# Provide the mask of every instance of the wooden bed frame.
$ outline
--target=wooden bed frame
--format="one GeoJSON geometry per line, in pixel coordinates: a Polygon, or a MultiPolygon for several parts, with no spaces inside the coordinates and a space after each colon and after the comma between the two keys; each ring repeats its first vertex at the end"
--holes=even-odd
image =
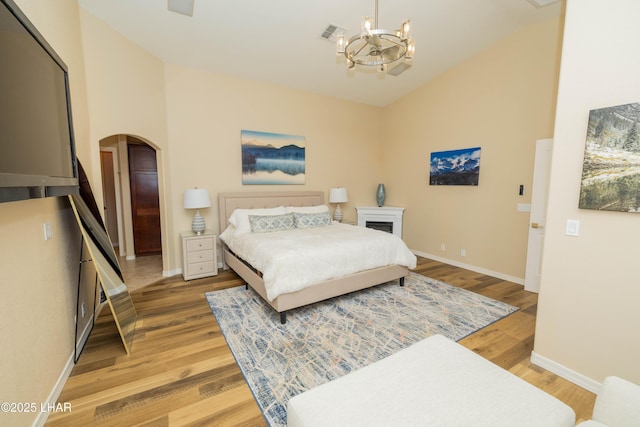
{"type": "MultiPolygon", "coordinates": [[[[282,324],[286,323],[286,312],[289,310],[398,279],[402,287],[404,283],[404,278],[408,273],[408,267],[397,265],[387,266],[364,271],[339,278],[328,280],[296,292],[280,295],[272,301],[268,300],[264,283],[261,275],[236,256],[223,244],[223,260],[225,268],[230,267],[240,276],[268,303],[280,314],[280,319],[282,324]]],[[[219,218],[220,232],[224,231],[229,224],[228,219],[235,209],[268,208],[282,206],[314,206],[324,204],[324,193],[317,191],[299,191],[297,192],[259,192],[219,193],[219,218]]]]}

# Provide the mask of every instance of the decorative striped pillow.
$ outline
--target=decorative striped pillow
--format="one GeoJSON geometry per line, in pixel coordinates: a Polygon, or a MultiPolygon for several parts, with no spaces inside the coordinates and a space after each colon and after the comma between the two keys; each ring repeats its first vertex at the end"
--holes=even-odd
{"type": "Polygon", "coordinates": [[[281,231],[287,230],[295,228],[294,217],[292,213],[279,215],[249,215],[248,217],[252,233],[261,233],[281,231]]]}
{"type": "Polygon", "coordinates": [[[327,210],[326,212],[310,213],[300,213],[294,212],[293,214],[295,218],[295,224],[296,228],[304,229],[309,228],[323,227],[331,225],[331,219],[330,214],[327,210]]]}

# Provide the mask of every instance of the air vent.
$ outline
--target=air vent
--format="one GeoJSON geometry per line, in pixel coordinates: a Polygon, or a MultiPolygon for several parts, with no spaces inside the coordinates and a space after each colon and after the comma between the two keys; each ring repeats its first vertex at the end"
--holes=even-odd
{"type": "Polygon", "coordinates": [[[543,7],[559,1],[560,0],[527,0],[535,6],[539,8],[539,7],[543,7]]]}
{"type": "Polygon", "coordinates": [[[336,42],[337,35],[340,34],[346,34],[346,29],[342,27],[333,24],[329,24],[328,26],[323,32],[320,37],[324,39],[332,42],[336,42]]]}
{"type": "Polygon", "coordinates": [[[405,71],[411,67],[412,65],[411,63],[403,62],[398,65],[385,73],[393,76],[397,76],[405,71]]]}
{"type": "Polygon", "coordinates": [[[168,10],[188,16],[193,16],[194,0],[168,0],[168,10]]]}

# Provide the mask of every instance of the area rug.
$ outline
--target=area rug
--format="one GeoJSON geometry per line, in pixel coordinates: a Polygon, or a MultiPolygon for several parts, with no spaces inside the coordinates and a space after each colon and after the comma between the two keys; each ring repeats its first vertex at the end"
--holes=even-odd
{"type": "Polygon", "coordinates": [[[281,325],[279,316],[254,290],[238,287],[206,293],[206,297],[230,348],[268,424],[273,427],[286,426],[286,404],[290,398],[302,392],[370,364],[433,334],[440,334],[456,341],[518,310],[518,308],[418,274],[410,273],[402,288],[395,281],[287,312],[287,324],[281,325]]]}

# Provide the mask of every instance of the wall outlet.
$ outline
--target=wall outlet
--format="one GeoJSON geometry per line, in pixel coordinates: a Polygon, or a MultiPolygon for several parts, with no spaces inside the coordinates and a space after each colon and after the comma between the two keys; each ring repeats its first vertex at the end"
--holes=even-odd
{"type": "Polygon", "coordinates": [[[440,248],[441,251],[445,251],[445,244],[443,243],[441,243],[440,248]]]}
{"type": "Polygon", "coordinates": [[[84,301],[81,305],[81,314],[82,318],[84,318],[86,313],[85,312],[85,305],[84,301]]]}
{"type": "Polygon", "coordinates": [[[465,249],[461,249],[460,254],[463,257],[467,256],[466,255],[466,251],[465,249]]]}

